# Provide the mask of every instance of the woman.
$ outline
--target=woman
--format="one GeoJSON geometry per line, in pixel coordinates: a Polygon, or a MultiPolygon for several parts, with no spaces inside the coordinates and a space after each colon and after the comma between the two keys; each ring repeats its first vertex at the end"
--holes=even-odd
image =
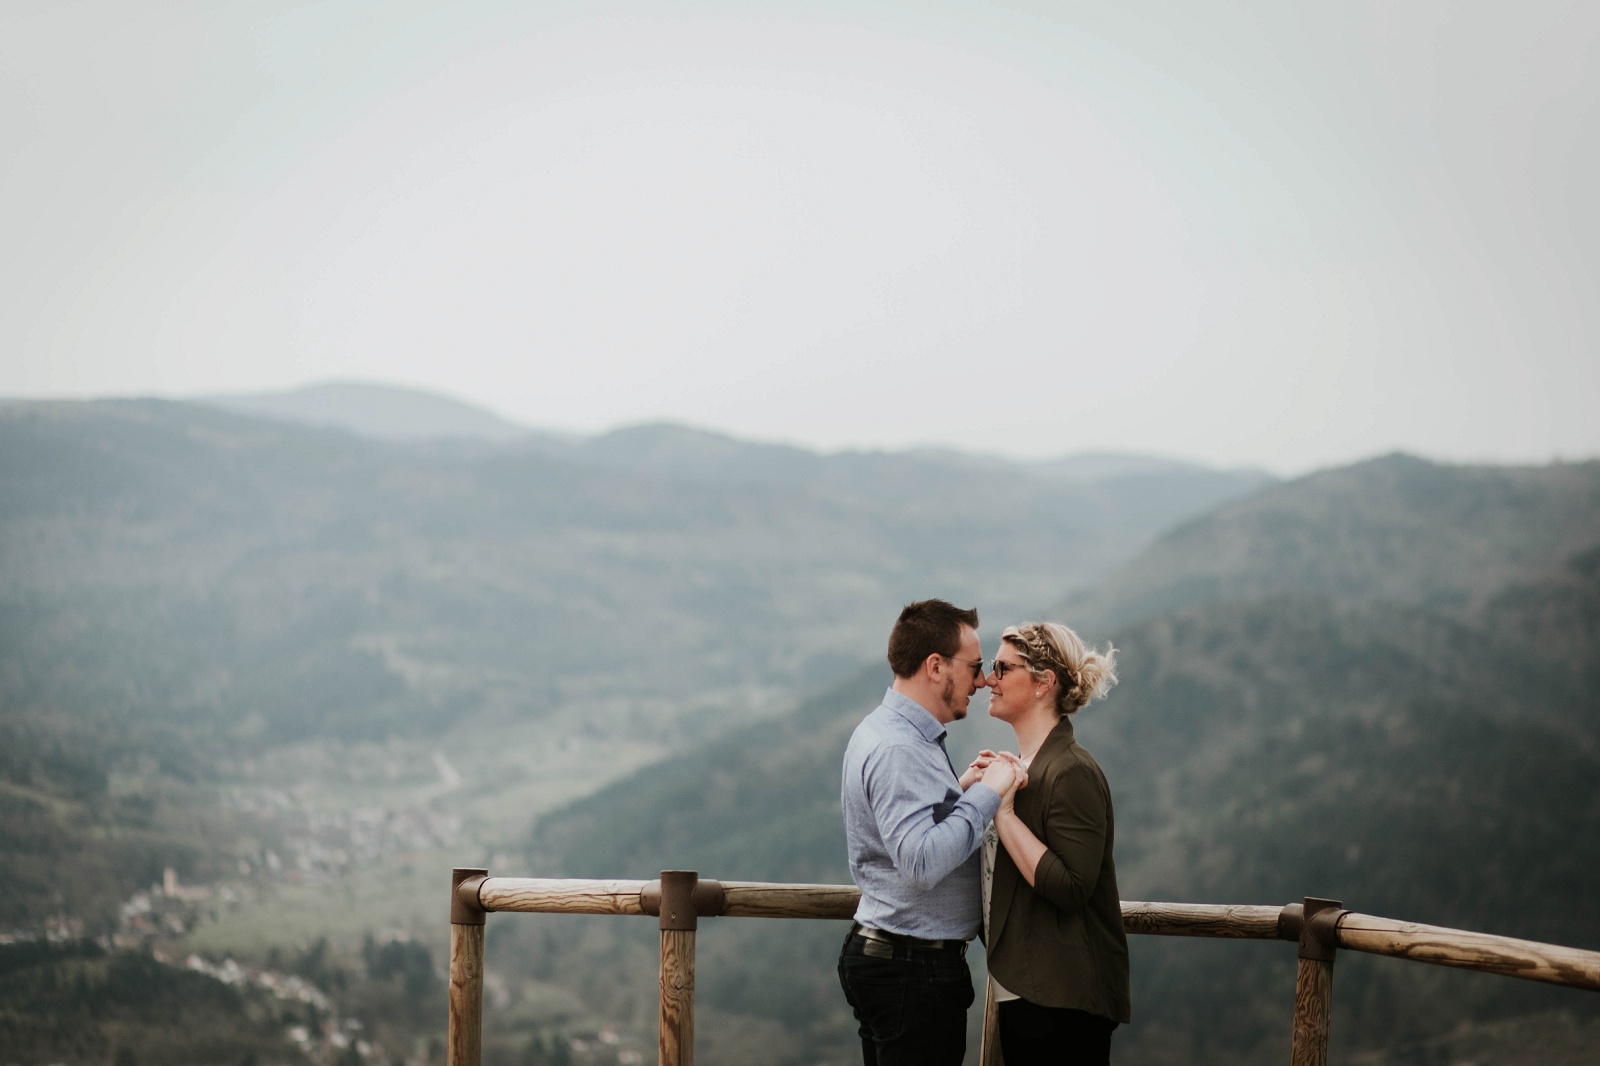
{"type": "Polygon", "coordinates": [[[1110,793],[1105,777],[1089,752],[1076,742],[1071,715],[1115,685],[1115,650],[1095,653],[1071,630],[1055,623],[1030,623],[1005,629],[988,683],[992,691],[990,714],[1012,726],[1027,775],[1026,786],[1009,792],[995,819],[985,851],[988,964],[995,987],[1001,1048],[1007,1066],[1041,1063],[1108,1063],[1112,1030],[1129,1018],[1128,960],[1113,859],[1114,826],[1110,793]]]}

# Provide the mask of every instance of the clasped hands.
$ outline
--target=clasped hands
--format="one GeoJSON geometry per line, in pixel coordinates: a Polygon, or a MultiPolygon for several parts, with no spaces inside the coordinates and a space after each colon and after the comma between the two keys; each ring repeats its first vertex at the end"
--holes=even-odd
{"type": "Polygon", "coordinates": [[[1028,774],[1019,757],[1015,754],[984,749],[974,759],[959,778],[959,783],[963,791],[980,780],[1001,795],[1003,805],[1008,806],[1013,802],[1016,791],[1027,786],[1028,774]]]}

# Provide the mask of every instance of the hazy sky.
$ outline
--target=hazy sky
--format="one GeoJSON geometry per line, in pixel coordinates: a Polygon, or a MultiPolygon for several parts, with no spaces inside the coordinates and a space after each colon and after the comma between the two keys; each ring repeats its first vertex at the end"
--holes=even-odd
{"type": "Polygon", "coordinates": [[[0,12],[0,395],[55,396],[240,391],[356,377],[440,389],[534,425],[589,430],[660,417],[826,448],[934,443],[1027,456],[1106,448],[1298,470],[1402,448],[1446,459],[1534,460],[1600,453],[1600,7],[1591,3],[1143,0],[1023,4],[366,2],[183,3],[4,0],[0,12]]]}

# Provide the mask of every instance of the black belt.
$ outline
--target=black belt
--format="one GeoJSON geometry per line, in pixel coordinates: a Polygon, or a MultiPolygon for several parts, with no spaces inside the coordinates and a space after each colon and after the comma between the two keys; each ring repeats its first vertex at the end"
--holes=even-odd
{"type": "MultiPolygon", "coordinates": [[[[964,957],[968,945],[967,941],[959,939],[930,940],[913,937],[868,927],[855,923],[852,927],[852,935],[870,943],[885,945],[891,948],[899,948],[918,951],[957,952],[964,957]]],[[[867,948],[868,955],[873,953],[867,948]]]]}

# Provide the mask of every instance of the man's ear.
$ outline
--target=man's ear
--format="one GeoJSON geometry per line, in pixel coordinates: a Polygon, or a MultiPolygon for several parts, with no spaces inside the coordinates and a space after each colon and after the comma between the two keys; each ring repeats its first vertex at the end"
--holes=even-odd
{"type": "Polygon", "coordinates": [[[941,672],[944,658],[937,653],[932,653],[923,661],[922,670],[927,673],[930,679],[936,680],[941,672]]]}

